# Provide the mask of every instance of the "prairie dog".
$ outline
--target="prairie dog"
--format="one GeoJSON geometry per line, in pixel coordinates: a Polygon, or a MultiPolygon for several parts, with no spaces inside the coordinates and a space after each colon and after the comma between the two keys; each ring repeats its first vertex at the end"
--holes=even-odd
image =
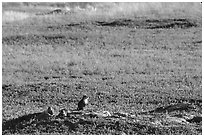
{"type": "Polygon", "coordinates": [[[40,120],[43,119],[47,119],[51,118],[54,114],[54,111],[52,107],[48,107],[48,109],[42,112],[42,113],[36,118],[40,120]]]}
{"type": "Polygon", "coordinates": [[[82,99],[79,101],[77,110],[83,110],[84,108],[88,103],[88,101],[89,97],[85,95],[84,95],[82,99]]]}
{"type": "Polygon", "coordinates": [[[63,118],[67,116],[66,111],[68,110],[64,109],[61,109],[59,112],[59,113],[56,118],[63,118]]]}

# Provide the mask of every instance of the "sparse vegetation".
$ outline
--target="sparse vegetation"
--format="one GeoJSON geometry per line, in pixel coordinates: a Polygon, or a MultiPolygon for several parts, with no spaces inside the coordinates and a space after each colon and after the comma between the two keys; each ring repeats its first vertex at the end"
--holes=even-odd
{"type": "Polygon", "coordinates": [[[193,6],[190,6],[186,3],[174,3],[170,4],[158,3],[157,6],[153,6],[149,3],[133,4],[129,5],[126,3],[84,3],[78,4],[82,11],[76,10],[77,4],[63,3],[51,3],[43,3],[42,5],[38,3],[3,3],[2,42],[2,134],[158,134],[202,134],[202,63],[202,51],[201,6],[197,3],[188,3],[193,6]],[[89,96],[89,104],[84,111],[98,112],[107,111],[112,114],[117,112],[130,114],[136,116],[125,118],[121,117],[115,118],[106,118],[84,117],[76,115],[62,119],[52,118],[48,120],[36,120],[36,117],[49,106],[53,107],[56,113],[63,108],[70,110],[76,109],[78,101],[85,94],[89,96]],[[88,5],[98,8],[96,11],[92,10],[87,10],[88,5]],[[60,12],[52,12],[57,8],[61,8],[60,12]],[[68,5],[71,9],[69,12],[65,10],[68,5]]]}

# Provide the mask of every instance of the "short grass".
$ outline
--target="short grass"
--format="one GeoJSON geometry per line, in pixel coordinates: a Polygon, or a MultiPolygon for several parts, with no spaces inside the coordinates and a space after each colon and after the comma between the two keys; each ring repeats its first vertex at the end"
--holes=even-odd
{"type": "MultiPolygon", "coordinates": [[[[16,124],[15,128],[10,129],[8,124],[10,120],[34,113],[41,112],[51,105],[57,112],[60,108],[75,109],[78,101],[86,93],[90,98],[90,103],[87,107],[88,110],[96,111],[125,112],[133,114],[137,114],[140,112],[152,110],[158,107],[168,105],[174,103],[202,99],[202,69],[201,65],[202,57],[201,19],[197,16],[183,16],[184,12],[178,15],[164,16],[153,16],[156,14],[148,14],[142,17],[138,16],[99,16],[81,13],[62,14],[52,15],[34,15],[32,10],[32,17],[26,18],[22,20],[3,20],[2,33],[2,101],[3,129],[3,134],[201,134],[202,130],[201,125],[171,125],[160,127],[147,124],[144,114],[143,122],[135,122],[130,120],[117,122],[113,120],[93,119],[86,119],[87,121],[79,123],[74,129],[70,129],[70,121],[56,121],[54,120],[32,124],[32,120],[25,123],[18,121],[12,121],[16,124]]],[[[20,11],[5,11],[3,15],[6,13],[15,13],[20,11]]],[[[201,114],[201,110],[192,112],[197,115],[201,114]]],[[[160,118],[160,114],[155,114],[154,119],[160,118]]]]}

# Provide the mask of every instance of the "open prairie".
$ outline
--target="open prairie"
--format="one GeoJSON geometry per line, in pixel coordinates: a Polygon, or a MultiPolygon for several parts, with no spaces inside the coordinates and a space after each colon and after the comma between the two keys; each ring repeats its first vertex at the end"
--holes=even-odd
{"type": "Polygon", "coordinates": [[[180,134],[202,134],[202,12],[200,3],[3,3],[2,19],[2,134],[108,134],[128,134],[155,134],[159,135],[180,134]],[[58,114],[59,110],[64,108],[70,111],[77,108],[77,103],[85,93],[89,98],[89,102],[82,115],[72,115],[60,119],[55,117],[40,120],[35,118],[50,105],[54,110],[54,115],[58,114]],[[85,113],[95,114],[109,112],[110,116],[85,115],[85,113]]]}

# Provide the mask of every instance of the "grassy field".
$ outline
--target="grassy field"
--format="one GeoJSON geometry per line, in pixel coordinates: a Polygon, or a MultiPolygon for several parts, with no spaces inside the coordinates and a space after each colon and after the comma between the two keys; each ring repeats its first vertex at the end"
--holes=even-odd
{"type": "Polygon", "coordinates": [[[202,18],[201,5],[198,3],[174,3],[170,4],[166,3],[136,3],[132,4],[122,3],[73,3],[3,3],[2,26],[2,134],[124,134],[196,134],[202,134],[202,122],[193,121],[190,117],[202,117],[202,27],[202,18]],[[120,113],[127,113],[136,117],[132,118],[128,117],[108,118],[96,118],[77,116],[73,116],[72,118],[58,119],[53,118],[48,120],[35,121],[35,114],[44,111],[48,106],[52,106],[57,114],[62,107],[71,110],[76,109],[78,100],[85,94],[90,97],[90,102],[85,111],[98,112],[108,111],[112,114],[117,112],[120,113]],[[182,106],[172,110],[158,111],[160,107],[165,107],[182,104],[182,106]],[[88,9],[88,4],[97,9],[93,10],[88,9]],[[61,8],[60,12],[56,13],[54,8],[61,8]],[[183,108],[186,104],[193,107],[183,108]],[[72,10],[65,10],[69,8],[72,10]]]}

